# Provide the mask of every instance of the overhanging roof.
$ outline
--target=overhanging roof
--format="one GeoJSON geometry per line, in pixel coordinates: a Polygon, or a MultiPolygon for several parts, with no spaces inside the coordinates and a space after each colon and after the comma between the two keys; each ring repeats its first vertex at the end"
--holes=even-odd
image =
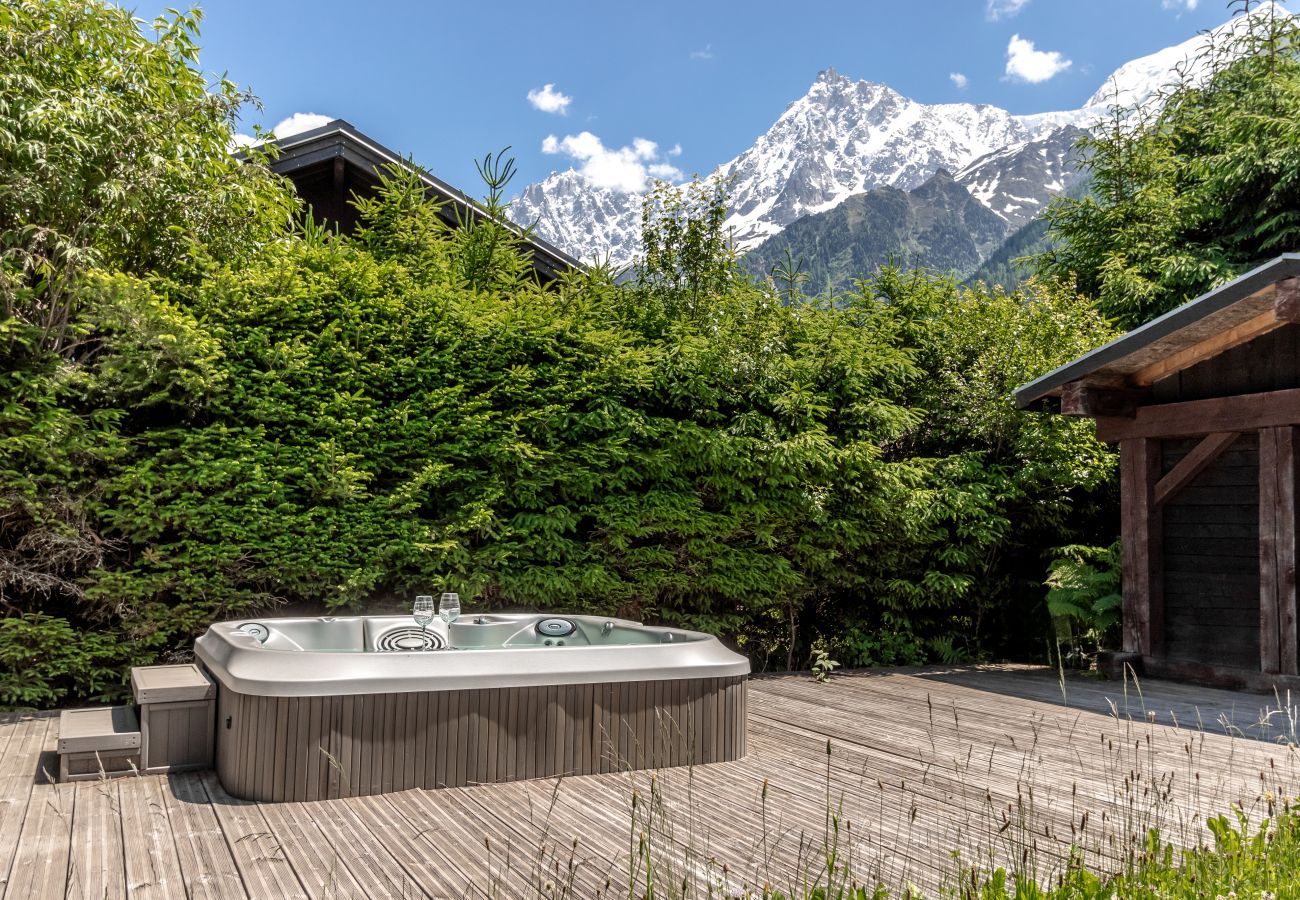
{"type": "MultiPolygon", "coordinates": [[[[394,166],[414,170],[425,185],[430,196],[445,203],[454,210],[447,219],[453,222],[458,211],[462,219],[486,217],[487,213],[479,203],[449,184],[433,176],[419,166],[413,166],[393,151],[357,130],[345,120],[335,119],[325,125],[266,143],[276,147],[278,152],[269,165],[272,171],[292,179],[295,173],[338,158],[375,178],[394,166]]],[[[533,263],[544,276],[554,279],[567,270],[584,268],[582,262],[535,235],[530,235],[525,240],[533,254],[533,263]]],[[[505,222],[509,227],[519,230],[513,223],[505,222]]]]}
{"type": "Polygon", "coordinates": [[[1108,379],[1142,387],[1206,357],[1197,350],[1213,351],[1217,340],[1225,350],[1286,323],[1275,313],[1276,282],[1300,276],[1300,254],[1284,254],[1193,300],[1016,389],[1014,396],[1018,407],[1026,408],[1049,396],[1059,396],[1065,384],[1088,379],[1108,379]]]}

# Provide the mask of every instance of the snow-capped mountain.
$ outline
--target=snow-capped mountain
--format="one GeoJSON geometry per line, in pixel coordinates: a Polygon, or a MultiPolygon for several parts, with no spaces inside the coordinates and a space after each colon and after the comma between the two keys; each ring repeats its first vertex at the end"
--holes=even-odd
{"type": "Polygon", "coordinates": [[[1076,144],[1086,131],[1074,125],[1065,125],[1039,139],[1008,146],[979,158],[955,175],[955,179],[977,200],[1013,228],[1018,228],[1037,216],[1055,196],[1067,189],[1080,177],[1076,144]]]}
{"type": "Polygon", "coordinates": [[[521,195],[511,201],[509,215],[516,223],[527,226],[535,225],[540,236],[588,263],[610,262],[616,266],[627,265],[634,257],[640,242],[642,194],[622,192],[590,184],[582,174],[571,169],[563,172],[553,173],[544,180],[528,186],[521,195]]]}
{"type": "MultiPolygon", "coordinates": [[[[1194,79],[1206,72],[1205,54],[1228,43],[1231,35],[1270,14],[1291,15],[1280,7],[1263,4],[1248,17],[1240,17],[1188,41],[1125,64],[1079,109],[1018,116],[990,104],[924,104],[903,96],[886,85],[851,79],[830,68],[818,74],[807,94],[790,104],[768,131],[749,148],[715,170],[733,178],[732,211],[727,223],[740,250],[752,249],[799,218],[833,209],[850,197],[882,186],[909,190],[926,182],[941,169],[957,173],[956,180],[1012,227],[1031,219],[1051,197],[1068,186],[1074,162],[1072,147],[1079,131],[1104,119],[1115,101],[1125,106],[1155,102],[1164,88],[1179,76],[1194,79]]],[[[570,169],[527,187],[513,202],[510,217],[523,224],[536,224],[538,234],[582,259],[626,265],[639,250],[641,195],[594,187],[578,172],[570,169]]]]}
{"type": "Polygon", "coordinates": [[[953,171],[997,149],[1041,137],[1050,124],[1028,126],[1003,109],[989,105],[957,104],[926,105],[904,97],[886,85],[852,80],[829,69],[820,73],[808,93],[790,106],[764,135],[742,154],[719,168],[734,180],[730,226],[739,249],[750,249],[798,218],[831,209],[849,197],[883,185],[908,190],[925,182],[941,168],[953,171]]]}

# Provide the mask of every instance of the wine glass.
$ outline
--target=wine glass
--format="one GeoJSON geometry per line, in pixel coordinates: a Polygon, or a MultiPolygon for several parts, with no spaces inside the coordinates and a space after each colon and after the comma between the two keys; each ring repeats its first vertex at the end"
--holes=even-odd
{"type": "Polygon", "coordinates": [[[439,615],[448,626],[460,616],[460,605],[458,593],[449,592],[441,594],[438,611],[439,615]]]}
{"type": "Polygon", "coordinates": [[[417,595],[413,607],[413,617],[416,623],[421,627],[422,633],[427,629],[427,625],[432,621],[434,613],[433,599],[432,595],[417,595]]]}

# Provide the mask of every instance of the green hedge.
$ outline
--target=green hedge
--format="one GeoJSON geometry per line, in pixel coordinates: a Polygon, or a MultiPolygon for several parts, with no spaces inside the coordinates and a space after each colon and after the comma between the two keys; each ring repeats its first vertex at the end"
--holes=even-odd
{"type": "Polygon", "coordinates": [[[133,22],[113,7],[31,0],[5,12],[28,38],[102,29],[122,65],[143,72],[133,105],[87,92],[75,105],[55,101],[107,74],[103,57],[68,59],[2,83],[10,94],[50,99],[53,116],[16,119],[16,141],[0,147],[20,164],[28,146],[79,135],[78,147],[96,147],[135,120],[182,122],[169,130],[137,129],[157,152],[106,163],[95,154],[43,172],[50,195],[19,202],[30,181],[15,174],[0,200],[5,245],[0,338],[0,704],[49,704],[110,693],[131,663],[180,654],[210,621],[281,608],[352,610],[441,588],[460,590],[468,605],[612,613],[717,632],[766,667],[804,666],[813,645],[852,665],[1033,653],[1049,631],[1042,605],[1043,548],[1106,540],[1113,461],[1081,423],[1012,409],[1012,387],[1105,339],[1109,331],[1086,302],[1050,285],[1013,295],[959,289],[950,279],[888,271],[829,304],[740,277],[724,246],[717,186],[662,192],[645,221],[652,254],[627,284],[598,269],[539,287],[519,240],[491,222],[456,231],[445,228],[413,178],[394,176],[379,199],[362,205],[362,232],[351,238],[288,224],[289,190],[258,163],[233,162],[211,135],[228,131],[242,95],[227,85],[210,94],[196,73],[193,19],[164,20],[157,43],[127,37],[133,22]],[[86,235],[63,230],[102,195],[117,199],[122,226],[86,235]],[[159,229],[131,225],[161,183],[184,214],[159,229]],[[79,251],[52,256],[39,225],[79,251]],[[118,104],[102,117],[82,114],[93,103],[118,104]],[[132,165],[163,159],[162,173],[132,165]]]}

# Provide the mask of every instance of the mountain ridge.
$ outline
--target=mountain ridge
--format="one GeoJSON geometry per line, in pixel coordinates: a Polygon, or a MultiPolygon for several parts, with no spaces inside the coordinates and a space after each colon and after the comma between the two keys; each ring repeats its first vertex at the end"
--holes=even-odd
{"type": "MultiPolygon", "coordinates": [[[[955,173],[981,203],[1007,221],[1011,231],[1028,223],[1044,192],[1054,195],[1067,186],[1066,159],[1059,151],[1067,137],[1103,121],[1114,99],[1133,106],[1156,101],[1181,64],[1186,78],[1200,78],[1206,67],[1196,59],[1255,16],[1268,14],[1273,4],[1263,4],[1246,17],[1239,17],[1177,45],[1134,59],[1117,68],[1079,109],[1017,115],[991,104],[957,103],[926,104],[910,99],[882,83],[850,79],[830,67],[819,72],[806,94],[789,103],[770,128],[742,153],[718,166],[713,173],[733,179],[731,211],[726,223],[739,250],[749,252],[802,218],[830,211],[851,197],[885,186],[906,190],[923,185],[941,169],[955,173]],[[999,154],[1009,157],[1035,142],[1053,143],[1056,164],[1043,167],[1044,182],[1031,192],[1028,160],[1019,176],[1003,166],[1000,177],[1021,179],[1021,194],[971,172],[983,163],[987,175],[999,154]]],[[[512,202],[510,216],[520,224],[535,224],[538,234],[581,259],[628,265],[639,250],[641,195],[597,187],[572,168],[529,185],[512,202]]]]}

